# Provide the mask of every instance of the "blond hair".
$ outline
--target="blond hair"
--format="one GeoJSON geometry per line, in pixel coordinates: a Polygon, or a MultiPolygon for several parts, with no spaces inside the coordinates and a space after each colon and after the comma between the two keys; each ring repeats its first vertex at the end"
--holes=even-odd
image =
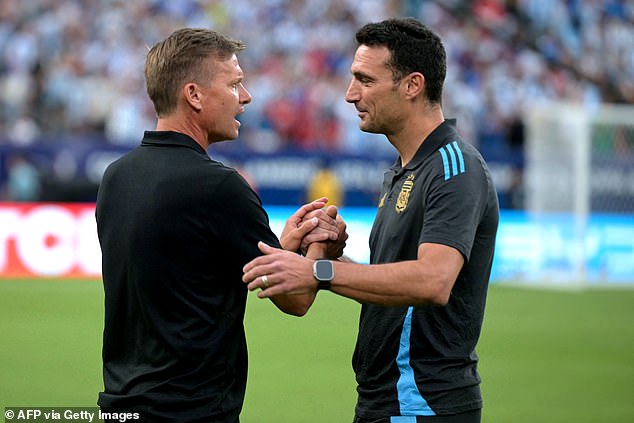
{"type": "Polygon", "coordinates": [[[144,72],[145,76],[147,93],[153,103],[157,116],[161,117],[169,114],[175,110],[178,98],[178,91],[185,83],[190,82],[202,83],[213,78],[213,68],[209,68],[205,63],[209,58],[214,57],[225,59],[244,49],[245,45],[242,41],[236,40],[211,30],[203,29],[183,28],[172,33],[169,37],[153,46],[147,54],[144,72]]]}

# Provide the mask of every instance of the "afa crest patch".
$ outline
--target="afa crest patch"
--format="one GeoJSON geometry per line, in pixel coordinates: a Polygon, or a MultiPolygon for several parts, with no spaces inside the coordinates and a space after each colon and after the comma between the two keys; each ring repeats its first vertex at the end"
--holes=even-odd
{"type": "Polygon", "coordinates": [[[414,184],[414,174],[410,174],[407,178],[402,187],[396,202],[395,209],[397,213],[402,213],[406,208],[408,204],[410,194],[413,188],[414,184]]]}

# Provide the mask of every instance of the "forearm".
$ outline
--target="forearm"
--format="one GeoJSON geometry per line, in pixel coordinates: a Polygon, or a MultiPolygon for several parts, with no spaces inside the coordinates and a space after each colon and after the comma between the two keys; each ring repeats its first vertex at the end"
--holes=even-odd
{"type": "Polygon", "coordinates": [[[315,297],[315,293],[310,294],[303,294],[287,295],[283,294],[270,297],[271,301],[283,312],[287,314],[300,317],[305,315],[314,302],[315,297]]]}
{"type": "Polygon", "coordinates": [[[370,303],[391,306],[425,304],[442,305],[446,304],[446,288],[444,280],[426,271],[425,266],[416,260],[403,262],[375,265],[365,265],[342,262],[334,262],[334,269],[335,277],[331,284],[331,290],[338,294],[355,300],[362,303],[370,303]]]}
{"type": "MultiPolygon", "coordinates": [[[[464,259],[461,253],[451,247],[438,244],[422,244],[419,249],[419,259],[393,263],[365,265],[333,260],[334,276],[331,282],[331,290],[335,293],[365,303],[373,303],[388,306],[426,304],[442,306],[447,304],[454,284],[464,263],[464,259]]],[[[257,279],[263,275],[273,275],[274,279],[268,288],[258,293],[259,298],[272,297],[283,294],[315,294],[317,283],[313,275],[312,266],[314,260],[260,243],[259,248],[266,254],[255,259],[245,266],[243,279],[248,285],[249,291],[262,288],[257,279]]]]}
{"type": "Polygon", "coordinates": [[[358,263],[353,260],[353,259],[348,256],[344,255],[341,256],[336,259],[336,260],[340,262],[349,263],[358,263]]]}

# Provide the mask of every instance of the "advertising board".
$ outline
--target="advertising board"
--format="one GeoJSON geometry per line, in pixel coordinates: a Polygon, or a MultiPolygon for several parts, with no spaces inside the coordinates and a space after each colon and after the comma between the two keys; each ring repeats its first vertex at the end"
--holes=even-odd
{"type": "MultiPolygon", "coordinates": [[[[556,285],[617,283],[634,283],[634,215],[592,215],[580,238],[573,219],[564,215],[534,216],[523,212],[503,211],[501,216],[491,281],[522,282],[556,285]]],[[[94,203],[69,204],[65,203],[0,203],[0,278],[76,278],[99,279],[101,275],[101,255],[96,230],[94,203]]],[[[370,262],[368,239],[375,213],[375,208],[340,208],[341,215],[346,219],[349,237],[345,254],[361,264],[370,262]]],[[[280,206],[266,206],[272,228],[279,236],[287,218],[296,210],[292,207],[280,206]]]]}

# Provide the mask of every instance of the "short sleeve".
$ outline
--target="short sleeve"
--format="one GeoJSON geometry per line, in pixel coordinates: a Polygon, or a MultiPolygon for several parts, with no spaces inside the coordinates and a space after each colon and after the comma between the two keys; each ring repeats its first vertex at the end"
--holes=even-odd
{"type": "Polygon", "coordinates": [[[444,172],[434,175],[425,198],[425,209],[423,225],[420,236],[419,243],[436,243],[445,245],[458,249],[467,261],[470,256],[476,232],[486,205],[488,191],[485,174],[478,160],[472,160],[470,168],[466,172],[447,178],[444,172]]]}

